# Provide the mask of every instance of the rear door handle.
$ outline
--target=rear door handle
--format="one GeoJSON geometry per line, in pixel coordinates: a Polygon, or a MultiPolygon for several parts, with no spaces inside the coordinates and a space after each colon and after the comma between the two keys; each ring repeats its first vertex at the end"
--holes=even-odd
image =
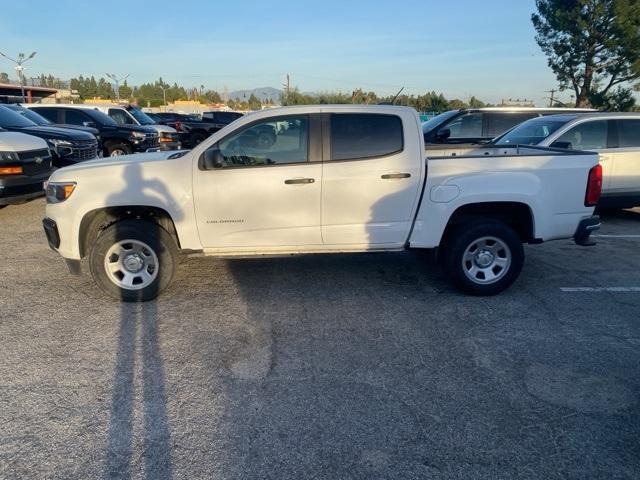
{"type": "Polygon", "coordinates": [[[390,174],[385,174],[381,175],[382,180],[383,179],[399,179],[412,177],[410,173],[392,173],[390,174]]]}
{"type": "Polygon", "coordinates": [[[315,178],[295,178],[291,179],[287,179],[283,182],[288,185],[297,184],[310,184],[315,182],[315,178]]]}

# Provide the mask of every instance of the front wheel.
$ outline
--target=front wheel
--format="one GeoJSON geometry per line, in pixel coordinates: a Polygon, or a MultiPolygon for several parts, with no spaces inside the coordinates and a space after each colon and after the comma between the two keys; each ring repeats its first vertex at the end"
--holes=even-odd
{"type": "Polygon", "coordinates": [[[113,157],[115,156],[128,155],[132,153],[132,149],[128,144],[121,142],[110,142],[105,145],[107,155],[113,157]]]}
{"type": "Polygon", "coordinates": [[[160,226],[143,220],[124,220],[111,225],[100,234],[89,252],[89,264],[91,273],[97,285],[107,294],[126,302],[140,302],[150,300],[158,296],[171,282],[177,262],[177,246],[170,234],[160,226]]]}
{"type": "Polygon", "coordinates": [[[516,280],[522,269],[524,261],[524,251],[521,240],[514,230],[502,222],[491,219],[473,220],[473,221],[457,226],[447,237],[447,245],[445,245],[442,265],[445,273],[456,287],[465,292],[474,295],[483,296],[494,295],[506,289],[516,280]]]}

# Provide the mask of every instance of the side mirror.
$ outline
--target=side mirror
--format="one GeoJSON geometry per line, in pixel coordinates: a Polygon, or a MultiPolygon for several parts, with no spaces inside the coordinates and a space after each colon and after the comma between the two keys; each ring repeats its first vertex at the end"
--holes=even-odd
{"type": "Polygon", "coordinates": [[[449,128],[441,128],[436,134],[436,140],[444,141],[445,140],[449,138],[451,134],[451,132],[449,128]]]}
{"type": "Polygon", "coordinates": [[[96,126],[95,122],[91,121],[84,121],[82,122],[83,126],[88,127],[96,128],[96,126]]]}
{"type": "Polygon", "coordinates": [[[201,159],[202,163],[203,170],[209,170],[223,168],[224,164],[224,158],[219,149],[217,148],[210,148],[204,152],[201,159]]]}
{"type": "Polygon", "coordinates": [[[557,142],[553,142],[550,146],[553,148],[572,150],[573,148],[572,143],[567,141],[555,141],[557,142]]]}

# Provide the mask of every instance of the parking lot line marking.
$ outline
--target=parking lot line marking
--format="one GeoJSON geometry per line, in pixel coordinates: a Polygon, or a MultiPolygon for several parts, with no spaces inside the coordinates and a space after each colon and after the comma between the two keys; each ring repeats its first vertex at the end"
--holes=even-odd
{"type": "Polygon", "coordinates": [[[566,293],[587,292],[613,292],[617,293],[640,292],[640,286],[634,286],[632,287],[560,287],[561,291],[566,293]]]}
{"type": "Polygon", "coordinates": [[[640,238],[640,235],[632,234],[625,235],[623,234],[619,235],[603,234],[593,234],[592,236],[600,238],[640,238]]]}

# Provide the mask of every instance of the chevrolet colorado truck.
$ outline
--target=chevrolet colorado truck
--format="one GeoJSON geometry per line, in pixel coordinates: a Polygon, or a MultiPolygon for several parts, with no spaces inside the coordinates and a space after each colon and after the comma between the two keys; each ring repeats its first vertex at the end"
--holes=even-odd
{"type": "Polygon", "coordinates": [[[590,233],[599,227],[599,219],[592,214],[601,189],[601,169],[594,153],[535,147],[512,147],[510,155],[426,158],[419,115],[411,108],[391,106],[322,105],[288,107],[249,114],[212,135],[191,151],[149,153],[87,162],[55,171],[48,184],[45,230],[50,246],[61,254],[76,272],[81,259],[88,257],[89,270],[98,286],[106,293],[124,301],[146,301],[158,296],[172,281],[180,250],[220,256],[277,255],[320,253],[400,251],[406,249],[434,249],[446,275],[463,291],[476,295],[494,295],[511,285],[521,272],[524,256],[523,244],[570,238],[580,245],[591,244],[590,233]],[[267,129],[276,133],[274,142],[262,142],[259,135],[267,129]]]}

